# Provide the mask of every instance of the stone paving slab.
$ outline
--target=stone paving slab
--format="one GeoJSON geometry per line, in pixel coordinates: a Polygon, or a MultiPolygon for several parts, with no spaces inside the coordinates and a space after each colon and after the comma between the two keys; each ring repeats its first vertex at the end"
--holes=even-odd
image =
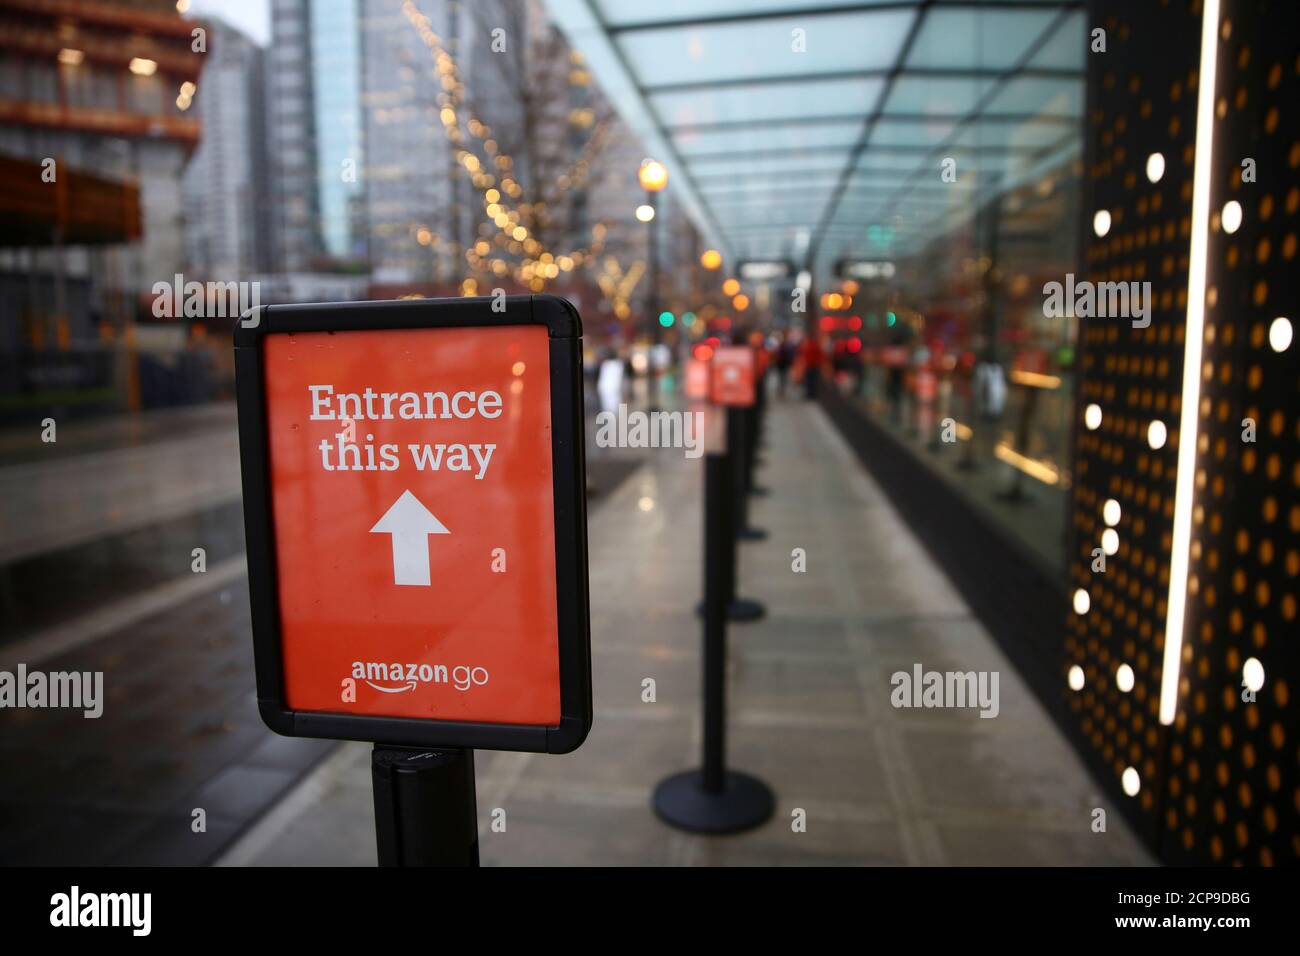
{"type": "MultiPolygon", "coordinates": [[[[1150,858],[1090,780],[1080,761],[1004,656],[816,407],[802,402],[773,402],[761,481],[772,493],[754,502],[751,522],[769,530],[768,540],[741,545],[741,591],[767,603],[768,618],[730,629],[728,752],[733,766],[762,776],[777,793],[776,815],[751,833],[721,838],[690,836],[660,823],[649,808],[654,783],[698,763],[700,626],[691,609],[700,596],[701,463],[661,449],[591,517],[589,531],[596,722],[581,750],[567,755],[476,754],[482,860],[487,865],[740,865],[1147,864],[1150,858]],[[998,670],[1000,716],[981,720],[974,711],[893,709],[889,676],[916,663],[930,670],[998,670]],[[1091,833],[1092,807],[1108,809],[1109,832],[1091,833]],[[807,550],[808,572],[791,572],[791,549],[807,550]],[[642,702],[643,679],[656,680],[656,702],[642,702]],[[506,810],[506,832],[489,827],[496,808],[506,810]],[[806,832],[791,827],[795,811],[806,813],[806,832]]],[[[346,743],[223,857],[226,864],[374,865],[368,745],[346,743]]]]}

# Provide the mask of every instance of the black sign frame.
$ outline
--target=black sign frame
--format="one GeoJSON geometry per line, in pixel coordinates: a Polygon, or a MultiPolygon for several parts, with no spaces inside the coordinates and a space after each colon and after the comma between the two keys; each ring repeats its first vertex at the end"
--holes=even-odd
{"type": "Polygon", "coordinates": [[[512,296],[258,306],[243,315],[234,332],[239,437],[258,705],[264,723],[276,733],[287,736],[368,741],[385,744],[449,749],[466,748],[548,753],[570,753],[583,743],[593,722],[591,675],[581,318],[570,302],[551,295],[512,296]],[[462,722],[288,709],[284,690],[283,667],[263,351],[267,335],[290,333],[519,326],[540,324],[548,330],[549,342],[557,613],[561,716],[558,726],[462,722]]]}

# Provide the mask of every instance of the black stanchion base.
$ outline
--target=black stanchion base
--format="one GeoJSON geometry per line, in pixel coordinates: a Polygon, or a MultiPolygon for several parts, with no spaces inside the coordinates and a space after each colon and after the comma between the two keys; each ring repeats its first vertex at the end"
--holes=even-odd
{"type": "Polygon", "coordinates": [[[703,771],[693,770],[671,776],[661,781],[654,791],[652,802],[656,815],[667,824],[691,832],[715,834],[737,833],[760,825],[772,816],[774,809],[774,796],[766,784],[754,777],[740,772],[726,772],[724,779],[724,790],[714,795],[703,790],[703,771]]]}
{"type": "Polygon", "coordinates": [[[746,541],[752,541],[767,540],[768,533],[765,529],[753,527],[745,527],[738,530],[736,535],[739,540],[746,541]]]}
{"type": "MultiPolygon", "coordinates": [[[[758,601],[741,597],[734,600],[728,605],[728,620],[734,622],[749,622],[761,619],[765,616],[766,612],[765,606],[758,601]]],[[[696,615],[702,617],[704,613],[703,601],[696,605],[696,615]]]]}

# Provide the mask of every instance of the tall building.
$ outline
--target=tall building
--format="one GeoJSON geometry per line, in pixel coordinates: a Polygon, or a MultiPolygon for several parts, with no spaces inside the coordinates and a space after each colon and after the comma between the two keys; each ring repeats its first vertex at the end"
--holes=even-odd
{"type": "Polygon", "coordinates": [[[196,149],[184,176],[185,246],[188,269],[200,279],[232,280],[268,269],[269,204],[263,87],[264,51],[248,37],[218,20],[209,20],[208,26],[208,54],[203,80],[194,98],[194,110],[208,131],[196,149]]]}
{"type": "Polygon", "coordinates": [[[127,322],[139,312],[152,284],[181,270],[183,263],[181,178],[186,163],[200,138],[200,122],[189,110],[189,97],[205,60],[193,33],[197,26],[180,18],[172,0],[56,4],[13,1],[0,5],[0,149],[0,270],[4,287],[0,347],[74,341],[99,336],[101,320],[110,326],[127,322]]]}
{"type": "Polygon", "coordinates": [[[361,192],[362,151],[360,114],[361,42],[358,14],[361,0],[312,0],[310,24],[313,107],[316,135],[316,173],[322,247],[327,257],[339,261],[364,258],[364,248],[355,229],[361,192]]]}
{"type": "Polygon", "coordinates": [[[361,150],[360,89],[361,82],[359,0],[272,0],[272,40],[267,53],[267,112],[273,218],[271,222],[272,264],[279,271],[299,272],[330,264],[364,261],[364,246],[360,229],[363,157],[361,150]]]}
{"type": "MultiPolygon", "coordinates": [[[[552,288],[572,284],[563,273],[581,274],[598,262],[602,277],[619,288],[619,319],[627,318],[644,292],[647,229],[633,215],[643,198],[635,176],[645,152],[593,83],[581,59],[549,20],[541,0],[334,0],[273,0],[268,92],[278,271],[305,271],[324,263],[353,266],[365,262],[381,294],[458,288],[552,288]]],[[[664,253],[672,249],[678,211],[666,195],[661,206],[664,253]]]]}
{"type": "Polygon", "coordinates": [[[271,197],[271,266],[275,271],[294,272],[306,270],[308,263],[320,254],[319,217],[316,183],[315,119],[312,104],[310,9],[309,0],[271,0],[271,41],[266,54],[266,107],[271,197]]]}
{"type": "MultiPolygon", "coordinates": [[[[476,274],[476,285],[529,285],[530,279],[513,268],[528,259],[550,268],[561,260],[571,270],[570,253],[591,249],[593,220],[587,204],[590,181],[601,179],[611,141],[632,142],[616,192],[626,198],[642,155],[537,0],[416,0],[409,5],[390,0],[362,0],[363,126],[367,161],[365,187],[369,254],[375,280],[386,285],[456,282],[476,274]]],[[[631,220],[636,201],[620,204],[620,217],[631,220]]],[[[634,236],[643,243],[644,228],[634,236]]]]}
{"type": "MultiPolygon", "coordinates": [[[[455,162],[439,116],[438,98],[442,91],[430,49],[397,3],[387,0],[361,0],[363,134],[367,161],[364,174],[365,224],[371,272],[377,283],[400,285],[446,279],[447,265],[437,255],[450,236],[450,213],[455,162]]],[[[447,0],[416,0],[416,7],[439,37],[448,37],[454,20],[447,0]]]]}

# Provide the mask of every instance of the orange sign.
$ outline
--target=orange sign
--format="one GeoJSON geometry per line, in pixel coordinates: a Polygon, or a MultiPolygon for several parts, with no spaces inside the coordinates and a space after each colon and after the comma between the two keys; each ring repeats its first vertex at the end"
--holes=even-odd
{"type": "MultiPolygon", "coordinates": [[[[558,585],[556,439],[581,458],[581,433],[556,436],[554,340],[546,324],[375,328],[358,321],[323,330],[276,330],[274,306],[259,344],[265,447],[279,680],[284,711],[300,714],[558,729],[563,719],[561,600],[571,597],[558,585]]],[[[459,739],[451,732],[430,731],[417,742],[459,739]]],[[[586,630],[584,539],[581,589],[583,638],[586,630]]],[[[283,317],[306,320],[310,306],[283,317]]],[[[552,749],[515,743],[508,749],[552,749]]]]}
{"type": "Polygon", "coordinates": [[[927,368],[920,368],[917,372],[915,382],[915,391],[918,400],[926,403],[933,402],[937,396],[937,378],[933,371],[927,368]]]}
{"type": "Polygon", "coordinates": [[[686,397],[693,400],[705,400],[709,399],[710,383],[710,367],[708,362],[692,358],[688,358],[685,364],[685,374],[684,389],[686,397]]]}
{"type": "Polygon", "coordinates": [[[717,404],[732,406],[749,406],[755,403],[755,375],[753,350],[746,346],[722,346],[716,350],[712,360],[712,401],[717,404]]]}

